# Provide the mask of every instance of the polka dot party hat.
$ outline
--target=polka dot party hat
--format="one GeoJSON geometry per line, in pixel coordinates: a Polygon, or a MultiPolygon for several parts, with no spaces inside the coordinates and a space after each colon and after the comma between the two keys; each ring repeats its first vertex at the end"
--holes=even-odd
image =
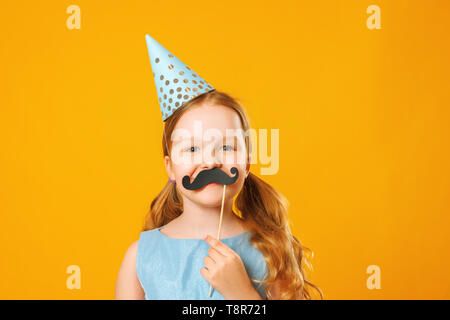
{"type": "Polygon", "coordinates": [[[155,83],[163,121],[165,121],[172,115],[174,111],[180,107],[186,102],[201,94],[206,93],[215,89],[195,72],[167,50],[149,35],[145,35],[146,41],[155,83]]]}

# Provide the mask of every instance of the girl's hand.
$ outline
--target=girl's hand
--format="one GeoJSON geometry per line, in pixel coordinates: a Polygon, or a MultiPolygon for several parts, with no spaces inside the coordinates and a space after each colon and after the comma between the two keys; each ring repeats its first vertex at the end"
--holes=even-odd
{"type": "Polygon", "coordinates": [[[229,300],[246,299],[262,299],[254,288],[249,278],[244,265],[239,255],[229,247],[222,242],[208,235],[205,239],[211,246],[208,250],[208,256],[205,257],[203,261],[206,267],[204,267],[200,270],[201,274],[215,289],[221,293],[224,298],[229,300]]]}

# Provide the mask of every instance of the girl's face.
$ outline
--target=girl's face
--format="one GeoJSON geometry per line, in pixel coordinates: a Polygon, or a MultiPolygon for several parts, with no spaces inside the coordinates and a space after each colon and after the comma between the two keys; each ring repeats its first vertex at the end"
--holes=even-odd
{"type": "Polygon", "coordinates": [[[217,167],[231,177],[235,176],[229,172],[232,167],[237,167],[239,174],[238,179],[232,185],[227,185],[226,190],[225,200],[231,200],[241,189],[245,179],[248,175],[250,167],[244,139],[245,135],[238,114],[233,109],[223,106],[204,103],[200,105],[192,107],[185,112],[177,122],[172,135],[171,157],[165,156],[166,169],[170,178],[175,181],[178,189],[184,197],[201,206],[212,207],[221,206],[223,190],[223,185],[211,183],[197,190],[188,190],[183,187],[182,180],[184,176],[189,176],[191,184],[200,172],[217,167]]]}

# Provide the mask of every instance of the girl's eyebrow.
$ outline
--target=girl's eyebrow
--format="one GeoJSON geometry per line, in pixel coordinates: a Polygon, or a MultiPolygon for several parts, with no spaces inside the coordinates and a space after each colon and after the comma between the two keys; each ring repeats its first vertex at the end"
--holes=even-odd
{"type": "MultiPolygon", "coordinates": [[[[236,135],[232,134],[233,135],[224,135],[222,140],[224,141],[228,141],[228,139],[237,139],[236,135]]],[[[193,142],[194,138],[195,137],[183,137],[185,138],[177,139],[177,142],[183,142],[188,140],[192,142],[193,142]]],[[[197,137],[198,140],[203,141],[209,141],[211,140],[207,140],[199,139],[203,137],[197,137]]]]}
{"type": "Polygon", "coordinates": [[[239,138],[235,134],[231,133],[233,134],[228,134],[222,135],[222,139],[216,139],[216,137],[215,136],[209,137],[211,139],[207,140],[203,139],[204,137],[197,136],[179,137],[173,142],[175,143],[191,143],[202,142],[200,143],[207,142],[211,143],[213,142],[217,143],[221,141],[224,143],[235,143],[235,144],[239,142],[239,138]],[[211,138],[214,138],[212,142],[211,138]]]}

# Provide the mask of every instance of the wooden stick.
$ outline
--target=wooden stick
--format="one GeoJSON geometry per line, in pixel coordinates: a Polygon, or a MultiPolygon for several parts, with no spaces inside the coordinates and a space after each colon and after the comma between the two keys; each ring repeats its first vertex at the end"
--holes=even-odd
{"type": "MultiPolygon", "coordinates": [[[[226,189],[226,185],[224,185],[223,192],[221,208],[219,224],[217,239],[220,240],[220,233],[222,221],[223,212],[224,204],[225,195],[226,189]]],[[[211,297],[212,287],[211,283],[210,286],[209,297],[211,297]]]]}

